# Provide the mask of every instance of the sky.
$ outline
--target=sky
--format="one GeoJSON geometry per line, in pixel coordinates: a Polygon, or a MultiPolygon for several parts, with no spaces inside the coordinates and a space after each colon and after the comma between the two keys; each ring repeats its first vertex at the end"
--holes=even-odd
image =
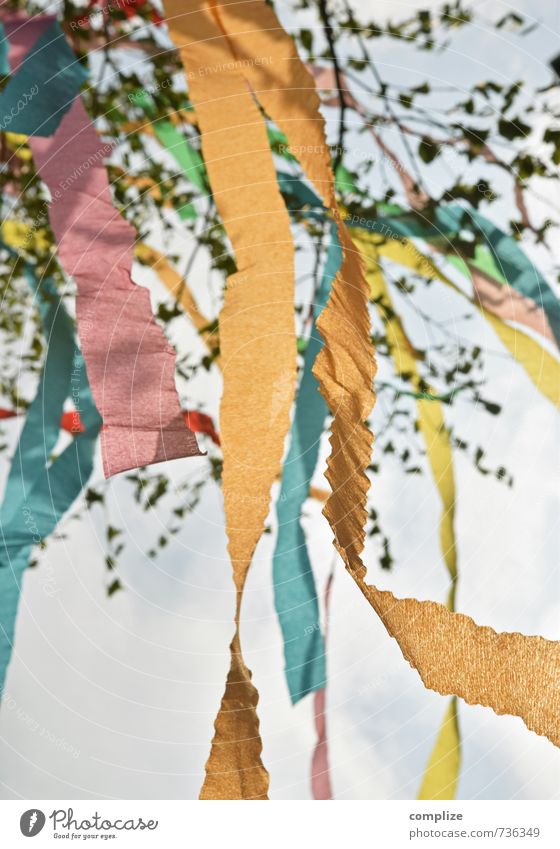
{"type": "MultiPolygon", "coordinates": [[[[129,488],[117,478],[110,486],[109,514],[128,532],[129,548],[118,570],[126,589],[107,599],[102,516],[90,512],[79,522],[67,520],[61,528],[65,537],[50,543],[40,567],[26,573],[14,650],[0,715],[0,792],[4,798],[197,798],[227,669],[234,603],[220,491],[210,482],[198,508],[156,561],[150,562],[144,553],[168,518],[165,499],[146,515],[131,508],[129,488]]],[[[454,405],[450,422],[474,441],[483,438],[490,466],[504,465],[515,475],[514,488],[480,476],[461,455],[454,461],[459,499],[456,527],[460,576],[457,609],[496,629],[559,638],[558,527],[559,508],[556,481],[560,427],[558,415],[515,363],[498,355],[488,357],[486,396],[501,399],[503,414],[493,418],[467,405],[454,405]]],[[[336,799],[414,799],[448,701],[426,689],[337,561],[328,638],[328,728],[333,788],[336,799]]],[[[273,608],[271,573],[274,532],[261,540],[250,572],[243,607],[242,637],[245,659],[258,689],[264,762],[270,773],[272,799],[310,799],[309,776],[314,733],[310,698],[292,708],[284,681],[281,635],[273,608]]],[[[560,785],[560,760],[552,744],[528,731],[519,718],[496,716],[490,709],[459,704],[463,759],[458,795],[460,799],[556,799],[560,785]]],[[[452,54],[432,55],[381,43],[376,58],[384,74],[395,78],[464,81],[465,89],[479,78],[526,79],[534,84],[551,77],[545,63],[558,51],[559,11],[552,2],[479,5],[498,17],[498,6],[534,15],[544,26],[513,51],[510,37],[483,29],[459,34],[452,54]]],[[[437,492],[426,477],[402,476],[388,463],[372,497],[394,542],[395,570],[382,573],[370,547],[365,552],[369,580],[397,595],[444,601],[447,583],[438,540],[439,505],[437,492]]],[[[304,519],[314,568],[321,589],[333,564],[331,534],[317,504],[307,502],[304,519]]],[[[189,391],[217,417],[219,382],[197,379],[189,391]]],[[[194,265],[191,281],[203,308],[211,305],[204,257],[194,265]]],[[[358,4],[378,20],[397,11],[431,5],[376,2],[358,4]]],[[[166,465],[174,480],[199,475],[204,462],[196,458],[166,465]]],[[[482,319],[475,317],[468,332],[494,352],[500,344],[482,319]]],[[[174,330],[179,347],[200,345],[186,321],[174,330]]],[[[135,280],[150,286],[156,301],[163,294],[149,272],[138,270],[135,280]]],[[[438,308],[452,313],[458,303],[439,289],[438,308]]],[[[281,2],[277,11],[290,22],[281,2]]],[[[177,250],[186,250],[178,233],[177,250]]],[[[323,485],[319,467],[315,483],[323,485]]],[[[426,328],[416,327],[419,340],[426,328]]]]}

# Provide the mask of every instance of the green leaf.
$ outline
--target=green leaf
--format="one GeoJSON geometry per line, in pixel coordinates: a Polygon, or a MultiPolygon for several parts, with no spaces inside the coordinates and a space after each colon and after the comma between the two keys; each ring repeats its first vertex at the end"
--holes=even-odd
{"type": "Polygon", "coordinates": [[[419,145],[418,150],[419,155],[423,162],[427,164],[435,160],[441,152],[441,146],[433,143],[429,138],[423,137],[419,145]]]}

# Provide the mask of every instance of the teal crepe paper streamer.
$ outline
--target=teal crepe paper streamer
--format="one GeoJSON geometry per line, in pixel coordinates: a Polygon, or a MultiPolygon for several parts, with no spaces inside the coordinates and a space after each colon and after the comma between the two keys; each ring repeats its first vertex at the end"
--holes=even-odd
{"type": "MultiPolygon", "coordinates": [[[[308,693],[323,688],[326,678],[324,642],[319,623],[319,608],[314,578],[299,517],[318,458],[319,442],[327,411],[311,369],[322,344],[316,333],[315,320],[326,302],[333,279],[341,262],[341,253],[335,228],[332,224],[331,247],[314,311],[314,321],[310,341],[305,352],[303,377],[298,391],[289,452],[283,467],[281,490],[277,505],[278,535],[273,560],[273,575],[275,606],[283,634],[287,682],[292,701],[296,703],[308,693]]],[[[424,222],[402,210],[390,210],[397,214],[368,220],[365,224],[348,218],[346,224],[367,228],[381,233],[428,240],[456,235],[464,226],[465,209],[457,204],[436,209],[436,223],[424,222]]],[[[326,210],[321,200],[306,183],[286,172],[278,172],[278,183],[292,210],[297,208],[307,216],[323,221],[327,220],[326,210]]],[[[496,237],[499,230],[477,216],[476,223],[495,250],[497,260],[510,280],[519,285],[518,270],[528,261],[512,239],[502,234],[506,243],[496,237]],[[514,244],[517,262],[514,268],[504,262],[504,248],[511,248],[510,242],[514,244]]]]}
{"type": "Polygon", "coordinates": [[[7,76],[10,72],[10,67],[8,59],[8,44],[6,38],[4,24],[0,21],[0,76],[7,76]]]}
{"type": "MultiPolygon", "coordinates": [[[[73,325],[50,280],[38,281],[32,266],[24,264],[24,273],[32,291],[37,294],[40,314],[48,344],[46,360],[36,397],[28,409],[25,422],[10,470],[0,514],[0,693],[3,688],[13,645],[18,605],[24,571],[28,565],[33,545],[51,534],[64,514],[70,507],[92,473],[96,440],[101,426],[101,418],[93,402],[82,356],[74,341],[73,325]],[[64,401],[71,395],[86,431],[76,435],[70,445],[48,465],[59,434],[64,401]]],[[[1,245],[10,252],[15,253],[7,246],[1,245]]]]}
{"type": "Polygon", "coordinates": [[[308,495],[309,484],[317,463],[321,437],[328,410],[311,369],[323,344],[316,328],[316,321],[329,297],[333,281],[342,261],[342,251],[338,238],[336,224],[332,223],[328,254],[320,285],[315,297],[314,314],[309,342],[305,352],[303,373],[297,395],[289,452],[283,465],[281,489],[276,508],[278,523],[278,534],[273,559],[273,577],[275,606],[283,635],[287,682],[293,704],[309,693],[326,686],[325,648],[319,622],[319,608],[313,572],[300,519],[302,507],[308,495]]]}
{"type": "MultiPolygon", "coordinates": [[[[420,238],[425,241],[432,242],[449,239],[449,254],[453,247],[453,241],[464,229],[483,237],[485,246],[489,249],[498,268],[510,287],[531,300],[545,312],[556,340],[560,348],[560,302],[544,277],[526,255],[514,238],[506,234],[470,205],[451,204],[436,206],[433,221],[420,219],[419,214],[413,214],[393,206],[395,214],[368,219],[364,223],[349,217],[346,221],[347,226],[367,229],[391,237],[398,235],[408,238],[420,238]]],[[[324,207],[319,197],[307,186],[298,179],[282,172],[278,176],[280,186],[285,193],[293,195],[303,207],[309,207],[309,214],[324,219],[324,207]]]]}
{"type": "Polygon", "coordinates": [[[485,238],[485,242],[493,255],[496,263],[502,274],[519,293],[530,299],[543,309],[548,319],[549,325],[560,348],[560,302],[545,279],[519,246],[516,240],[504,233],[490,221],[473,208],[467,208],[465,214],[485,238]]]}
{"type": "MultiPolygon", "coordinates": [[[[453,239],[460,235],[461,231],[467,231],[483,237],[483,243],[491,253],[498,269],[513,289],[531,300],[545,312],[555,339],[560,348],[560,302],[541,273],[526,255],[514,238],[505,233],[470,205],[463,206],[454,204],[435,207],[434,221],[423,221],[416,215],[406,214],[388,218],[372,219],[365,227],[381,233],[394,233],[410,238],[420,238],[428,242],[441,241],[442,238],[449,239],[450,243],[447,253],[451,255],[453,247],[453,239]]],[[[354,223],[349,219],[350,226],[364,226],[354,223]]]]}
{"type": "MultiPolygon", "coordinates": [[[[0,95],[0,130],[27,135],[52,136],[70,107],[82,84],[87,78],[87,71],[77,59],[67,42],[59,23],[55,20],[37,40],[0,95]]],[[[6,50],[6,40],[4,36],[3,45],[6,50]]]]}

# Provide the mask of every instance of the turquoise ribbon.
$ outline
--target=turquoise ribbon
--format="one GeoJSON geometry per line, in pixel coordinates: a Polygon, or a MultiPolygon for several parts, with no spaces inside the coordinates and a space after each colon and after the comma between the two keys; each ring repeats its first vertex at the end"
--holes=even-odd
{"type": "Polygon", "coordinates": [[[484,236],[486,245],[490,250],[501,273],[512,287],[544,310],[554,336],[560,348],[560,302],[540,272],[519,246],[516,240],[504,233],[490,221],[473,208],[467,208],[463,213],[462,223],[471,221],[475,228],[484,236]]]}
{"type": "MultiPolygon", "coordinates": [[[[37,296],[42,325],[48,344],[45,363],[36,397],[28,409],[25,422],[11,466],[0,512],[0,693],[3,688],[14,640],[14,634],[23,573],[28,563],[33,545],[49,536],[82,490],[93,470],[95,445],[101,425],[101,419],[94,405],[82,356],[74,341],[73,326],[51,280],[38,281],[32,265],[24,264],[24,273],[30,287],[37,296]],[[51,461],[51,455],[58,439],[64,402],[71,396],[86,431],[78,434],[60,456],[51,461]]],[[[15,251],[2,244],[13,256],[15,251]]]]}
{"type": "MultiPolygon", "coordinates": [[[[0,95],[0,130],[27,135],[52,136],[70,107],[82,84],[87,78],[87,70],[76,58],[65,37],[59,23],[55,20],[37,40],[0,95]]],[[[2,54],[7,60],[6,37],[2,31],[2,54]]]]}
{"type": "Polygon", "coordinates": [[[323,343],[316,328],[316,322],[330,295],[332,284],[342,260],[342,251],[338,238],[336,225],[331,223],[331,239],[324,270],[313,308],[313,319],[310,337],[305,353],[303,373],[297,394],[294,417],[290,433],[290,449],[283,465],[281,489],[276,508],[278,523],[278,533],[273,559],[273,578],[275,606],[283,635],[287,682],[292,702],[296,703],[308,693],[324,687],[326,682],[325,647],[319,621],[319,608],[315,582],[301,522],[301,512],[317,462],[321,437],[328,412],[328,408],[319,391],[318,383],[312,373],[312,367],[323,343]]]}
{"type": "MultiPolygon", "coordinates": [[[[361,224],[349,219],[346,224],[390,236],[399,235],[409,238],[419,238],[427,242],[440,243],[444,240],[449,243],[442,246],[449,257],[453,258],[453,240],[460,236],[463,230],[482,238],[483,245],[489,252],[499,273],[510,287],[532,301],[545,312],[555,338],[560,348],[560,302],[543,276],[522,250],[514,238],[506,234],[470,205],[449,204],[436,207],[432,221],[421,218],[419,213],[410,213],[403,211],[394,216],[377,218],[361,224]]],[[[475,256],[472,261],[473,265],[479,266],[475,256]]]]}
{"type": "Polygon", "coordinates": [[[7,76],[10,72],[10,67],[8,59],[8,45],[5,34],[5,29],[3,24],[0,20],[0,76],[7,76]]]}

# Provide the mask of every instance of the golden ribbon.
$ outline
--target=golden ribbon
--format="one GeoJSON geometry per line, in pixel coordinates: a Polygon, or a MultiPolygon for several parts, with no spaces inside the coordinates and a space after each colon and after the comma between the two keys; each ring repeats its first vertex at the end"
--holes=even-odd
{"type": "Polygon", "coordinates": [[[317,324],[326,344],[315,364],[314,372],[334,418],[327,475],[332,491],[324,512],[335,534],[335,545],[356,583],[377,612],[391,636],[396,638],[406,659],[416,668],[427,687],[445,695],[460,695],[466,702],[492,707],[496,713],[519,715],[529,728],[560,743],[560,644],[537,637],[497,633],[490,628],[478,626],[468,617],[431,602],[397,598],[365,582],[366,569],[359,557],[364,546],[365,504],[369,483],[365,470],[370,460],[372,436],[364,423],[374,403],[372,383],[375,367],[367,307],[368,289],[361,264],[337,210],[323,121],[313,81],[299,58],[293,42],[280,25],[272,8],[262,0],[227,5],[217,4],[223,24],[245,76],[267,113],[287,136],[291,151],[297,156],[305,172],[322,195],[337,222],[344,258],[328,303],[317,324]],[[266,57],[266,63],[249,60],[266,57]]]}
{"type": "MultiPolygon", "coordinates": [[[[244,83],[244,78],[264,109],[288,138],[290,147],[336,219],[344,259],[330,299],[317,324],[326,344],[313,369],[334,418],[327,476],[333,492],[323,510],[335,534],[335,545],[353,578],[428,688],[521,717],[529,728],[560,743],[560,649],[557,643],[518,634],[500,634],[438,604],[398,598],[365,582],[366,570],[361,560],[369,483],[366,473],[373,437],[364,423],[374,404],[373,379],[376,368],[369,327],[368,288],[360,261],[336,206],[328,146],[314,83],[271,7],[261,0],[231,4],[195,2],[186,14],[179,0],[167,3],[171,33],[182,55],[201,132],[203,153],[217,205],[234,248],[239,270],[229,281],[220,329],[225,385],[222,406],[222,432],[225,444],[224,495],[230,552],[238,595],[232,661],[201,797],[206,798],[265,798],[267,785],[255,708],[257,695],[241,656],[239,641],[239,606],[247,570],[267,512],[270,485],[278,471],[293,393],[292,247],[287,216],[278,193],[263,120],[244,83]],[[247,423],[246,410],[252,402],[256,415],[247,423]],[[239,503],[249,493],[260,502],[239,503]],[[253,457],[256,443],[260,450],[258,468],[253,457]],[[262,429],[268,411],[271,427],[262,429]]],[[[533,341],[525,336],[521,353],[516,330],[515,354],[548,398],[554,391],[532,369],[528,349],[533,341]]],[[[496,318],[496,332],[511,345],[510,329],[496,318]]]]}
{"type": "Polygon", "coordinates": [[[223,490],[229,548],[237,594],[234,636],[231,645],[231,665],[219,711],[201,799],[266,799],[269,778],[260,758],[262,747],[256,710],[258,695],[242,657],[239,634],[240,603],[248,569],[268,513],[271,486],[280,471],[285,437],[289,429],[296,371],[296,345],[293,308],[294,294],[294,250],[289,219],[278,186],[264,120],[251,94],[220,25],[214,5],[195,0],[186,11],[182,0],[168,0],[166,7],[171,36],[180,53],[187,74],[190,96],[202,136],[202,150],[215,202],[233,247],[238,270],[228,280],[220,322],[220,349],[224,385],[220,421],[224,460],[223,490]]]}

